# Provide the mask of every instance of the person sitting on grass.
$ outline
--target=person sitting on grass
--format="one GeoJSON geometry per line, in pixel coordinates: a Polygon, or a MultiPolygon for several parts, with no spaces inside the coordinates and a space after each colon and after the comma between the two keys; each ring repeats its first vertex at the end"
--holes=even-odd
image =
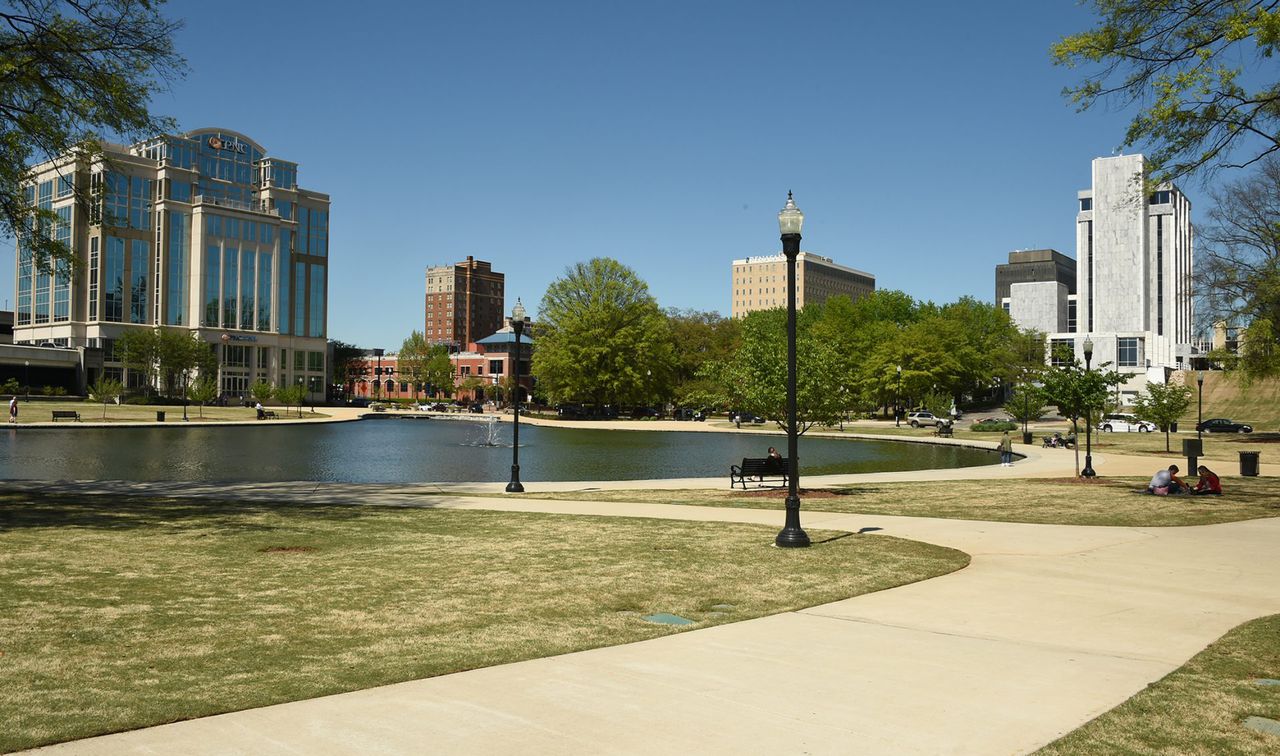
{"type": "Polygon", "coordinates": [[[1156,495],[1179,495],[1188,492],[1188,487],[1177,475],[1180,468],[1176,465],[1171,465],[1166,469],[1159,470],[1150,481],[1147,492],[1156,495]]]}
{"type": "Polygon", "coordinates": [[[1219,477],[1206,467],[1202,465],[1197,470],[1199,477],[1197,484],[1190,492],[1194,495],[1222,495],[1222,489],[1219,477]]]}

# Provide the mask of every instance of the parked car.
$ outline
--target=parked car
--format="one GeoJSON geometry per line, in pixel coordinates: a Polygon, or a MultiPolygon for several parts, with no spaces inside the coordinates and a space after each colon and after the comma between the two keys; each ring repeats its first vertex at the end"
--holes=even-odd
{"type": "Polygon", "coordinates": [[[996,417],[988,417],[978,421],[973,425],[989,425],[1013,422],[1012,418],[996,417]]]}
{"type": "Polygon", "coordinates": [[[658,418],[661,414],[658,409],[651,407],[638,406],[633,408],[630,413],[632,418],[658,418]]]}
{"type": "Polygon", "coordinates": [[[673,411],[672,416],[674,420],[681,421],[688,421],[700,419],[698,418],[699,412],[691,408],[678,408],[673,411]]]}
{"type": "Polygon", "coordinates": [[[1105,432],[1154,432],[1158,429],[1156,425],[1148,421],[1139,420],[1135,415],[1126,413],[1112,413],[1104,415],[1097,425],[1098,429],[1105,432]]]}
{"type": "Polygon", "coordinates": [[[474,403],[469,406],[469,413],[479,414],[484,412],[484,408],[482,404],[478,403],[474,403]]]}
{"type": "Polygon", "coordinates": [[[907,419],[910,426],[914,428],[938,425],[940,418],[927,411],[912,412],[907,415],[907,419]]]}
{"type": "Polygon", "coordinates": [[[1204,421],[1196,426],[1196,430],[1211,433],[1252,433],[1254,429],[1251,425],[1233,422],[1232,420],[1224,418],[1213,418],[1204,421]]]}
{"type": "Polygon", "coordinates": [[[765,424],[765,419],[752,413],[740,412],[733,412],[729,414],[730,421],[736,424],[765,424]]]}

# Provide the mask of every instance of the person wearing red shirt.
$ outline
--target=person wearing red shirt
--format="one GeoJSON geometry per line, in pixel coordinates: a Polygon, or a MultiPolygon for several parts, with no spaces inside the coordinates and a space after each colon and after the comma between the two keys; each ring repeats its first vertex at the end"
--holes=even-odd
{"type": "Polygon", "coordinates": [[[1191,492],[1195,495],[1222,495],[1222,490],[1219,477],[1205,466],[1199,466],[1197,471],[1199,476],[1197,484],[1191,492]]]}

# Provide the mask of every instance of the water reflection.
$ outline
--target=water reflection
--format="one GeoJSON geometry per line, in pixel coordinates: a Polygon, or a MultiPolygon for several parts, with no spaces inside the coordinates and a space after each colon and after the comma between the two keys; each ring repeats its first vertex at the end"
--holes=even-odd
{"type": "MultiPolygon", "coordinates": [[[[509,478],[511,459],[511,427],[452,420],[383,420],[309,426],[262,425],[231,427],[160,427],[117,429],[11,429],[0,445],[0,472],[5,478],[230,481],[309,480],[343,482],[426,482],[499,481],[509,478]]],[[[777,437],[701,432],[612,431],[524,426],[521,430],[521,475],[526,480],[593,480],[728,476],[728,467],[746,456],[761,457],[777,437]]],[[[799,445],[802,475],[961,467],[993,463],[993,453],[963,447],[801,437],[799,445]]]]}

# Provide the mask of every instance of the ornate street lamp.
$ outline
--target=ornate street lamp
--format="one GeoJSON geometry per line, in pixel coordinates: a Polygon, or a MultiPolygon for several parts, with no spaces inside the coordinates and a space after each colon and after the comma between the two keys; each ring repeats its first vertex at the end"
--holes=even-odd
{"type": "Polygon", "coordinates": [[[183,408],[183,418],[184,422],[189,420],[188,415],[188,393],[189,373],[189,369],[184,369],[182,373],[184,401],[183,408]]]}
{"type": "Polygon", "coordinates": [[[510,481],[506,487],[505,492],[520,493],[525,491],[519,479],[519,425],[520,403],[520,384],[521,334],[528,321],[526,317],[526,311],[518,297],[511,316],[511,323],[515,336],[514,379],[513,391],[514,395],[513,407],[514,411],[513,438],[513,458],[510,481]]]}
{"type": "Polygon", "coordinates": [[[900,427],[900,394],[902,371],[902,367],[900,364],[896,366],[896,378],[894,403],[895,427],[900,427]]]}
{"type": "Polygon", "coordinates": [[[788,495],[786,499],[786,516],[784,528],[775,538],[775,544],[780,547],[808,547],[811,543],[809,537],[801,527],[799,514],[800,504],[798,493],[797,415],[796,284],[796,261],[800,248],[803,215],[794,202],[790,191],[787,202],[778,215],[783,251],[787,259],[787,295],[788,311],[787,326],[788,360],[787,402],[788,422],[788,495]]]}
{"type": "MultiPolygon", "coordinates": [[[[1096,477],[1096,472],[1092,469],[1091,448],[1091,435],[1092,429],[1091,408],[1086,402],[1086,455],[1084,468],[1080,471],[1081,476],[1087,478],[1096,477]]],[[[1082,347],[1085,360],[1086,376],[1091,372],[1091,361],[1094,345],[1091,339],[1087,335],[1082,347]]]]}

